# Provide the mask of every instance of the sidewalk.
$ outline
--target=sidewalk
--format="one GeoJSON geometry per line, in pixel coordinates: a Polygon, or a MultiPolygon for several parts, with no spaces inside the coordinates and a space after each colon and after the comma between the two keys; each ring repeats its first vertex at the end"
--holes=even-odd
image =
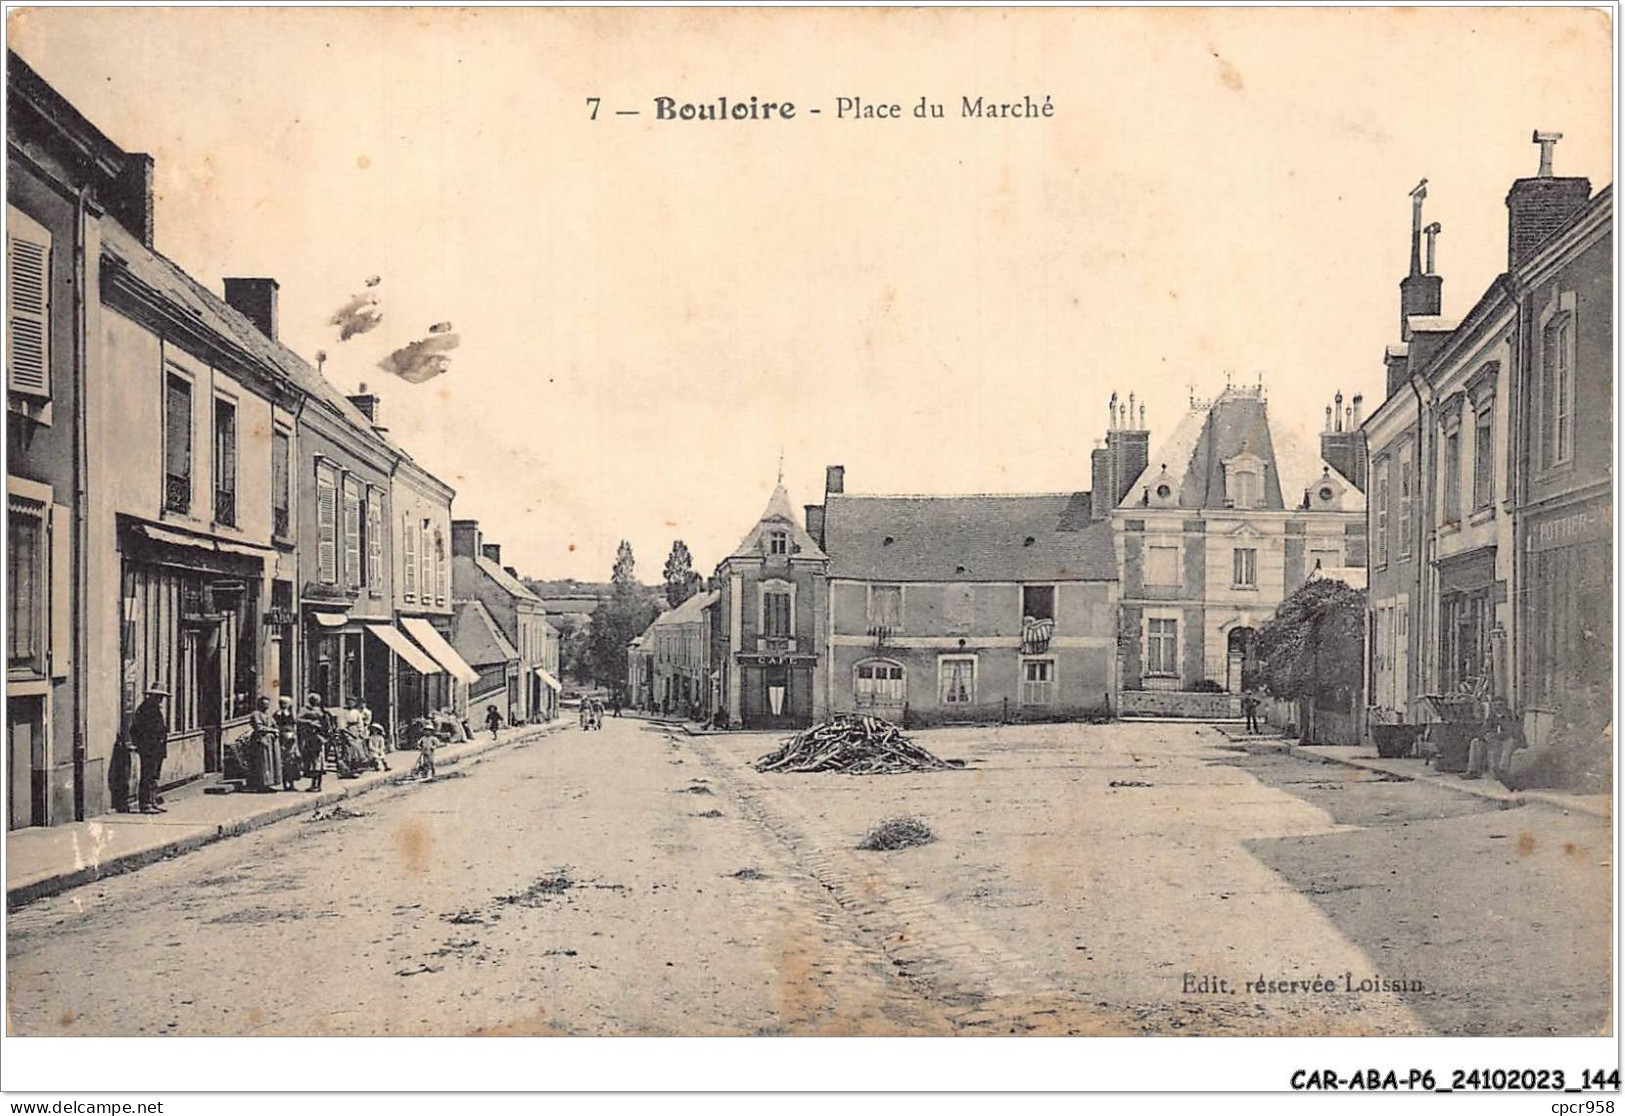
{"type": "MultiPolygon", "coordinates": [[[[76,823],[8,832],[5,842],[7,910],[110,876],[193,850],[217,840],[250,831],[300,813],[324,808],[382,787],[406,782],[418,755],[414,751],[391,752],[392,771],[367,773],[348,781],[329,773],[321,793],[303,792],[208,794],[188,790],[167,793],[165,814],[111,813],[76,823]]],[[[452,766],[492,750],[532,741],[562,729],[568,722],[560,718],[548,724],[520,726],[504,730],[495,741],[485,732],[466,742],[445,745],[436,752],[436,767],[452,766]]]]}
{"type": "Polygon", "coordinates": [[[1512,792],[1494,778],[1464,779],[1458,774],[1439,772],[1420,758],[1381,758],[1371,746],[1300,745],[1290,738],[1272,734],[1251,735],[1224,725],[1215,725],[1216,729],[1233,742],[1305,757],[1324,763],[1333,763],[1382,774],[1404,780],[1430,783],[1443,788],[1494,802],[1502,808],[1536,805],[1569,813],[1582,814],[1606,820],[1612,819],[1612,798],[1608,795],[1578,795],[1555,790],[1533,789],[1512,792]]]}

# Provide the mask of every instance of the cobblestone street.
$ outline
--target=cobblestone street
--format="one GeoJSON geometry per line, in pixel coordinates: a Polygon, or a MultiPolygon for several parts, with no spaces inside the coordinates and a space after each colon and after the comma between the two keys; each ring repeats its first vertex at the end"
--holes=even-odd
{"type": "Polygon", "coordinates": [[[1596,1033],[1608,1028],[1608,825],[1530,806],[1512,810],[1436,787],[1239,747],[1207,728],[1166,724],[950,729],[915,734],[939,756],[967,760],[966,771],[871,777],[756,774],[749,766],[776,738],[749,734],[697,736],[641,720],[609,718],[598,734],[571,729],[464,764],[431,784],[388,789],[28,906],[10,917],[11,1034],[687,1034],[1596,1033]],[[871,825],[902,813],[923,818],[938,840],[892,853],[856,850],[871,825]],[[1248,991],[1256,978],[1331,981],[1332,992],[1248,991]],[[1347,990],[1345,974],[1408,989],[1347,990]]]}

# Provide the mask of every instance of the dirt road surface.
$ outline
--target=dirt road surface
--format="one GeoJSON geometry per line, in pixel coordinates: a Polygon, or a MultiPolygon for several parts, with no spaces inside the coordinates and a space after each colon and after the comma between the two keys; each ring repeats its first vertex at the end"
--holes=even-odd
{"type": "Polygon", "coordinates": [[[449,771],[433,783],[383,791],[35,904],[10,916],[9,1032],[22,1035],[909,1034],[1594,1034],[1608,1029],[1612,874],[1606,824],[1530,808],[1504,811],[1446,790],[1283,756],[1243,752],[1197,726],[1139,724],[953,729],[915,735],[938,755],[967,760],[964,771],[871,777],[756,774],[748,763],[777,743],[772,735],[693,736],[638,720],[609,718],[602,732],[567,731],[449,771]],[[875,853],[855,848],[875,822],[905,813],[925,820],[938,839],[921,847],[875,853]]]}

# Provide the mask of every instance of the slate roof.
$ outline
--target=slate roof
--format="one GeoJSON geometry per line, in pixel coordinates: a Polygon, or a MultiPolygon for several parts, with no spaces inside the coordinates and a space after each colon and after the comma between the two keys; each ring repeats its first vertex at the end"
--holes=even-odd
{"type": "Polygon", "coordinates": [[[540,599],[516,578],[508,573],[501,565],[483,556],[474,556],[472,560],[480,571],[495,582],[507,593],[516,598],[541,603],[540,599]]]}
{"type": "MultiPolygon", "coordinates": [[[[1226,505],[1224,462],[1246,452],[1261,458],[1264,464],[1264,486],[1257,510],[1289,510],[1299,508],[1304,493],[1331,468],[1320,454],[1317,440],[1293,427],[1270,422],[1266,399],[1254,388],[1227,388],[1219,397],[1188,412],[1151,457],[1149,465],[1128,490],[1119,507],[1124,509],[1143,508],[1144,493],[1166,466],[1179,496],[1178,507],[1192,509],[1223,509],[1226,505]]],[[[1344,511],[1364,510],[1364,498],[1345,477],[1344,511]]]]}
{"type": "Polygon", "coordinates": [[[786,490],[781,482],[775,489],[766,508],[756,524],[729,556],[733,558],[759,557],[762,553],[761,536],[774,525],[786,526],[790,531],[794,556],[801,558],[822,559],[827,557],[815,540],[808,534],[797,519],[786,490]]]}
{"type": "Polygon", "coordinates": [[[200,324],[228,341],[250,359],[282,376],[306,394],[321,401],[364,436],[382,444],[401,456],[410,459],[410,455],[391,439],[373,429],[372,423],[333,383],[291,349],[267,337],[252,322],[170,260],[145,245],[115,221],[102,225],[103,252],[124,263],[131,275],[147,287],[196,316],[200,324]]]}
{"type": "Polygon", "coordinates": [[[697,593],[690,597],[675,609],[671,609],[658,616],[651,626],[651,631],[657,627],[699,622],[704,609],[717,600],[719,595],[716,591],[697,593]]]}
{"type": "Polygon", "coordinates": [[[492,616],[479,600],[471,600],[455,602],[454,609],[453,646],[466,662],[476,667],[517,660],[520,653],[504,635],[492,616]]]}
{"type": "Polygon", "coordinates": [[[877,581],[1110,581],[1118,577],[1110,520],[1091,521],[1091,497],[1087,492],[1042,495],[891,496],[831,495],[827,498],[824,530],[830,577],[877,581]]]}

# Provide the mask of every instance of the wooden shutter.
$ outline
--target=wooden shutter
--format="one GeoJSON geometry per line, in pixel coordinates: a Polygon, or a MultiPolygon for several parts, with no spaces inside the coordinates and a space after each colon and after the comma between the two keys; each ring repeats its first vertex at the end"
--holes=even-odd
{"type": "Polygon", "coordinates": [[[13,209],[9,213],[7,310],[7,361],[9,390],[45,398],[50,397],[49,324],[51,238],[48,232],[13,209]]]}
{"type": "Polygon", "coordinates": [[[344,538],[344,576],[346,585],[358,585],[362,583],[361,548],[361,496],[358,482],[347,476],[343,486],[344,516],[343,524],[344,538]]]}
{"type": "Polygon", "coordinates": [[[71,606],[71,590],[72,528],[70,509],[64,505],[52,505],[50,516],[50,544],[48,550],[50,569],[49,627],[50,631],[50,672],[53,678],[67,678],[72,660],[73,629],[71,606]]]}
{"type": "Polygon", "coordinates": [[[324,469],[317,477],[319,535],[318,560],[320,581],[333,584],[337,579],[337,493],[334,478],[324,469]]]}
{"type": "Polygon", "coordinates": [[[382,496],[378,489],[369,487],[366,512],[367,526],[367,555],[369,584],[375,589],[381,589],[383,582],[383,562],[381,521],[382,511],[382,496]]]}
{"type": "Polygon", "coordinates": [[[417,590],[416,526],[408,517],[403,523],[403,567],[404,599],[408,601],[414,600],[417,590]]]}

